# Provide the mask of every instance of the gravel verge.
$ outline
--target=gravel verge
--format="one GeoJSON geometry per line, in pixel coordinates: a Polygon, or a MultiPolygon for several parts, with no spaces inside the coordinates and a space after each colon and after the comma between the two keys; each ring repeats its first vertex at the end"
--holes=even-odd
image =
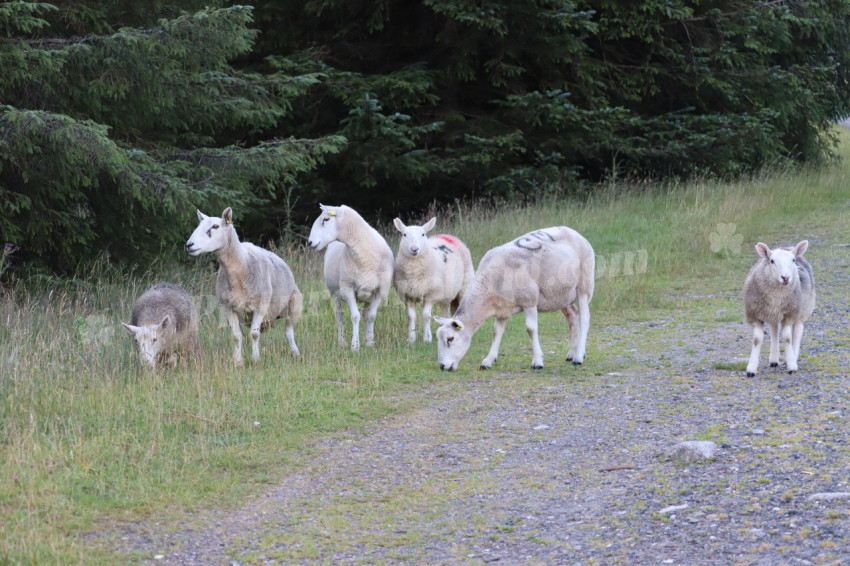
{"type": "MultiPolygon", "coordinates": [[[[744,322],[739,292],[680,296],[682,308],[657,321],[592,328],[590,340],[598,342],[604,361],[576,370],[551,353],[542,372],[510,371],[528,361],[502,360],[473,382],[434,384],[421,393],[431,400],[420,410],[386,419],[360,434],[344,433],[317,442],[311,462],[267,493],[234,512],[205,511],[175,525],[155,522],[122,525],[119,532],[92,537],[118,543],[133,561],[150,564],[626,564],[758,564],[850,564],[850,495],[850,459],[850,354],[847,337],[849,248],[813,242],[807,254],[815,270],[819,303],[805,330],[798,374],[767,366],[766,346],[757,377],[743,377],[751,332],[744,322]],[[675,444],[692,440],[710,440],[719,447],[713,459],[688,463],[666,456],[675,444]]],[[[544,352],[565,352],[565,345],[543,335],[544,352]]]]}

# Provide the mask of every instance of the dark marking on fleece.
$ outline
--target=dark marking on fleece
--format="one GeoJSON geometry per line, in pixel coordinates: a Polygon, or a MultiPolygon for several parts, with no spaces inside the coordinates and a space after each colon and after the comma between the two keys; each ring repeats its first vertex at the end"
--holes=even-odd
{"type": "Polygon", "coordinates": [[[513,243],[518,247],[531,251],[537,251],[541,249],[544,243],[553,242],[556,240],[548,233],[542,230],[537,230],[517,239],[513,243]]]}

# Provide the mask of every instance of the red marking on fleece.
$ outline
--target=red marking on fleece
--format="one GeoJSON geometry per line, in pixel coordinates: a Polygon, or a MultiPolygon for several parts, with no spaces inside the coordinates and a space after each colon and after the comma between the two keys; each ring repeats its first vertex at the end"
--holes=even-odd
{"type": "Polygon", "coordinates": [[[450,235],[444,234],[439,234],[432,237],[435,238],[441,239],[451,245],[455,247],[459,247],[460,241],[455,237],[450,235]]]}

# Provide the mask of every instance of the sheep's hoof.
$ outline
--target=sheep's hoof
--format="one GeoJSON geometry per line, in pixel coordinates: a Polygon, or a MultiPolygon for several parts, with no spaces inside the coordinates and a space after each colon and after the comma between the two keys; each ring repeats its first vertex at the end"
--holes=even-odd
{"type": "Polygon", "coordinates": [[[531,366],[533,370],[539,370],[543,369],[544,366],[542,365],[533,365],[531,366]]]}
{"type": "Polygon", "coordinates": [[[746,376],[750,378],[755,376],[755,372],[748,372],[750,371],[746,372],[746,376]]]}
{"type": "Polygon", "coordinates": [[[573,366],[577,366],[582,365],[583,362],[579,361],[573,361],[572,364],[573,366]]]}
{"type": "Polygon", "coordinates": [[[490,366],[487,366],[482,364],[482,365],[479,366],[479,369],[484,370],[489,370],[490,368],[490,366]]]}
{"type": "Polygon", "coordinates": [[[566,361],[573,361],[573,356],[567,356],[566,359],[566,361]]]}
{"type": "Polygon", "coordinates": [[[796,370],[789,370],[788,372],[789,374],[793,374],[796,373],[796,370]]]}
{"type": "Polygon", "coordinates": [[[776,367],[780,364],[777,362],[770,362],[770,367],[776,367]]]}

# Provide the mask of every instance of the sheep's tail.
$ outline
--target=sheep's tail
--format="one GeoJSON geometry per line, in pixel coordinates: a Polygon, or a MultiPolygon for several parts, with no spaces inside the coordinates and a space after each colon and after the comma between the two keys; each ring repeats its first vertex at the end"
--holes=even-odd
{"type": "Polygon", "coordinates": [[[293,326],[298,323],[302,315],[303,309],[303,295],[297,288],[291,295],[289,300],[288,311],[289,315],[288,317],[290,322],[293,326]]]}

